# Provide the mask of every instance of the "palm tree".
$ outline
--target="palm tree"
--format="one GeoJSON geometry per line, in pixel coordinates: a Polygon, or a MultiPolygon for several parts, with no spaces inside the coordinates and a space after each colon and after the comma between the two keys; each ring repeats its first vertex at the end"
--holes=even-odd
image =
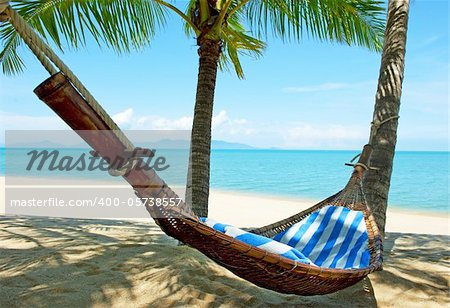
{"type": "Polygon", "coordinates": [[[274,0],[198,0],[189,2],[188,13],[191,19],[187,23],[196,35],[199,48],[199,70],[191,142],[190,169],[188,177],[187,200],[197,215],[207,218],[210,177],[211,129],[217,70],[221,58],[231,60],[237,74],[242,78],[243,74],[238,55],[239,51],[259,53],[263,46],[262,42],[246,34],[244,25],[248,24],[253,33],[259,38],[269,33],[284,39],[289,38],[300,39],[305,32],[321,40],[328,40],[360,45],[379,50],[382,34],[383,24],[379,17],[382,10],[377,1],[354,1],[328,0],[316,1],[292,0],[288,1],[274,0]]]}
{"type": "Polygon", "coordinates": [[[389,118],[392,119],[381,125],[378,130],[373,130],[370,138],[373,148],[373,152],[371,158],[371,164],[379,169],[379,171],[372,171],[367,173],[363,183],[368,203],[372,205],[374,216],[381,231],[384,233],[385,227],[387,203],[393,164],[397,136],[398,118],[404,73],[404,66],[409,9],[409,0],[390,0],[388,6],[388,13],[384,44],[374,112],[374,123],[378,123],[389,118]]]}
{"type": "MultiPolygon", "coordinates": [[[[259,56],[265,45],[261,40],[270,35],[283,39],[301,40],[305,35],[324,41],[332,41],[353,45],[364,46],[372,50],[380,50],[384,27],[382,1],[378,0],[191,0],[183,7],[161,0],[42,0],[30,1],[13,1],[14,6],[43,37],[52,41],[62,49],[61,33],[68,44],[76,48],[85,43],[85,32],[90,32],[98,43],[114,48],[117,52],[126,51],[132,48],[142,48],[148,43],[158,27],[164,23],[166,14],[170,11],[183,19],[186,25],[186,32],[190,35],[194,34],[198,43],[199,64],[198,79],[192,133],[190,164],[191,200],[187,200],[199,216],[207,216],[210,172],[211,130],[215,87],[218,68],[226,68],[232,65],[239,78],[243,78],[243,71],[239,58],[241,54],[259,56]]],[[[0,54],[0,58],[4,71],[8,73],[20,71],[24,66],[16,51],[20,41],[12,28],[4,24],[0,30],[0,37],[4,42],[4,49],[0,54]]]]}

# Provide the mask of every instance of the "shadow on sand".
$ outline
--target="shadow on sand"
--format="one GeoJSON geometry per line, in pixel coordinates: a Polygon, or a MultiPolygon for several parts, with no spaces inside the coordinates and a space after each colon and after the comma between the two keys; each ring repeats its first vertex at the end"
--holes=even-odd
{"type": "MultiPolygon", "coordinates": [[[[184,246],[177,246],[177,242],[163,234],[157,226],[149,222],[27,217],[0,217],[0,307],[29,306],[68,306],[81,307],[97,305],[104,306],[184,306],[188,305],[207,307],[225,306],[240,307],[273,307],[277,306],[328,307],[377,307],[377,302],[369,279],[343,291],[324,296],[306,297],[280,294],[257,287],[233,275],[191,248],[184,246]]],[[[422,241],[430,243],[430,235],[409,235],[394,233],[387,236],[386,247],[387,263],[391,263],[384,272],[375,274],[376,280],[400,281],[404,288],[414,287],[411,276],[420,277],[429,288],[429,293],[446,291],[447,284],[446,273],[429,273],[419,269],[411,271],[408,265],[410,258],[408,249],[393,249],[395,241],[409,241],[413,247],[422,241]],[[390,275],[400,275],[402,279],[395,278],[390,275]]],[[[442,241],[449,241],[444,237],[436,237],[436,243],[423,248],[414,260],[430,262],[448,263],[448,253],[442,249],[442,241]]]]}

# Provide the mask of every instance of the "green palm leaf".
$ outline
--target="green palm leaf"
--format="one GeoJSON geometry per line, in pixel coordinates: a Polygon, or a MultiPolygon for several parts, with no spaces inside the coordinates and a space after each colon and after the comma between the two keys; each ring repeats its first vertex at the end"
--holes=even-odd
{"type": "MultiPolygon", "coordinates": [[[[243,78],[243,70],[239,60],[240,55],[260,56],[265,44],[260,40],[270,35],[287,40],[302,40],[305,36],[324,41],[331,41],[348,44],[364,46],[372,50],[380,50],[382,46],[382,39],[384,27],[384,12],[381,0],[221,0],[222,5],[230,1],[225,25],[220,27],[219,35],[224,45],[221,61],[221,68],[227,69],[232,63],[238,76],[243,78]]],[[[51,41],[61,50],[66,47],[77,48],[86,44],[86,32],[100,45],[112,48],[117,52],[127,52],[133,49],[140,49],[147,45],[159,27],[164,24],[168,6],[164,6],[162,0],[17,0],[10,3],[44,39],[51,41]]],[[[5,74],[17,73],[23,70],[24,64],[17,51],[22,41],[8,22],[0,25],[0,39],[4,45],[0,54],[0,61],[5,74]]],[[[182,4],[186,11],[184,18],[190,19],[195,8],[202,0],[191,0],[182,4]]],[[[189,36],[197,35],[187,21],[185,29],[189,36]]],[[[182,2],[173,0],[173,5],[182,2]]]]}
{"type": "Polygon", "coordinates": [[[255,58],[259,58],[262,54],[266,46],[264,42],[248,34],[248,32],[243,25],[243,16],[242,12],[238,12],[227,19],[227,26],[222,29],[223,50],[219,64],[222,70],[229,70],[232,65],[236,73],[239,78],[244,78],[244,72],[240,62],[240,56],[249,56],[255,58]]]}
{"type": "MultiPolygon", "coordinates": [[[[73,49],[86,45],[86,33],[90,34],[98,44],[114,49],[118,53],[142,48],[148,44],[158,28],[165,23],[166,9],[154,1],[140,0],[37,0],[29,1],[27,0],[11,1],[12,7],[47,41],[51,40],[59,49],[63,50],[64,44],[73,49]]],[[[24,64],[17,52],[17,48],[21,45],[21,40],[10,23],[3,23],[0,27],[0,39],[4,45],[0,55],[0,60],[4,74],[13,74],[23,71],[24,64]]]]}
{"type": "MultiPolygon", "coordinates": [[[[243,70],[239,60],[240,55],[260,56],[265,44],[260,39],[265,39],[270,35],[286,40],[302,40],[305,36],[322,41],[328,41],[361,46],[377,51],[381,51],[385,24],[383,2],[378,0],[232,0],[228,10],[233,13],[228,17],[226,25],[222,27],[220,36],[224,44],[220,65],[222,69],[228,69],[232,63],[239,78],[243,78],[243,70]],[[249,26],[246,32],[244,25],[249,26]]],[[[192,0],[188,3],[186,16],[190,16],[198,0],[192,0]]],[[[191,27],[186,22],[185,29],[188,36],[195,35],[191,27]]]]}
{"type": "Polygon", "coordinates": [[[270,34],[283,39],[290,39],[301,40],[305,35],[316,39],[357,45],[366,47],[372,50],[381,50],[385,19],[383,6],[384,2],[377,0],[292,0],[288,1],[280,0],[249,0],[244,8],[250,27],[258,37],[266,37],[270,34]]]}

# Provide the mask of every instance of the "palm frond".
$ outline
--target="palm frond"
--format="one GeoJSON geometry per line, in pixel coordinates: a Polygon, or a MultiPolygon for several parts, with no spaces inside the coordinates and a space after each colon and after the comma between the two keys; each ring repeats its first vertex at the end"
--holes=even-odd
{"type": "MultiPolygon", "coordinates": [[[[140,49],[148,44],[158,28],[165,24],[166,9],[154,1],[144,0],[18,0],[11,1],[11,5],[46,41],[51,41],[61,50],[67,47],[72,48],[78,48],[86,44],[86,33],[90,34],[99,45],[114,49],[117,53],[128,52],[132,49],[140,49]]],[[[11,24],[3,23],[0,27],[0,40],[4,46],[0,54],[0,60],[4,73],[13,74],[21,72],[25,65],[16,51],[21,41],[11,24]]]]}
{"type": "MultiPolygon", "coordinates": [[[[191,18],[196,5],[196,1],[198,0],[190,0],[187,5],[186,9],[185,10],[185,14],[190,18],[191,18]]],[[[195,34],[192,28],[188,23],[184,23],[184,31],[187,37],[193,37],[195,34]]]]}
{"type": "MultiPolygon", "coordinates": [[[[293,39],[300,41],[305,36],[324,41],[330,41],[367,47],[372,50],[381,50],[385,23],[383,2],[379,0],[248,0],[232,0],[229,10],[233,12],[226,20],[226,26],[222,27],[220,36],[224,45],[222,56],[219,64],[222,69],[228,69],[232,64],[239,78],[243,78],[243,70],[239,59],[239,55],[259,56],[266,45],[261,40],[270,35],[287,40],[293,39]],[[247,26],[250,31],[245,31],[247,26]]],[[[190,0],[187,7],[187,16],[191,12],[197,0],[190,0]]],[[[185,28],[186,34],[190,36],[195,35],[187,24],[185,28]]]]}
{"type": "Polygon", "coordinates": [[[228,19],[227,26],[222,28],[222,34],[223,50],[219,64],[220,68],[223,70],[229,70],[231,64],[234,68],[234,70],[239,78],[244,78],[244,73],[240,61],[240,56],[248,56],[258,58],[261,56],[266,46],[264,42],[248,34],[240,19],[242,18],[241,14],[235,14],[228,19]]]}
{"type": "Polygon", "coordinates": [[[251,0],[244,7],[250,27],[258,37],[266,37],[270,35],[284,39],[290,39],[301,40],[304,35],[317,39],[364,46],[372,50],[380,50],[382,46],[382,40],[385,24],[383,1],[377,0],[292,0],[288,1],[280,0],[251,0]]]}

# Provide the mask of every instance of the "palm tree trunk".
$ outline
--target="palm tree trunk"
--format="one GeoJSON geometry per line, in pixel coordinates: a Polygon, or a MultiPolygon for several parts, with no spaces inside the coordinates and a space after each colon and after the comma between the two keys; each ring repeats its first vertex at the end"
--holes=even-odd
{"type": "Polygon", "coordinates": [[[378,86],[376,96],[375,108],[373,117],[374,123],[378,123],[389,118],[394,117],[392,119],[383,124],[377,129],[372,129],[370,140],[373,147],[370,165],[381,169],[377,171],[367,172],[363,183],[368,203],[371,205],[373,213],[381,232],[384,234],[386,218],[386,213],[390,183],[393,166],[393,161],[397,137],[398,117],[400,106],[400,101],[402,90],[402,85],[404,74],[404,64],[409,8],[409,0],[390,0],[388,6],[388,13],[378,86]]]}
{"type": "Polygon", "coordinates": [[[221,49],[220,42],[209,40],[202,40],[199,49],[199,68],[195,107],[192,131],[191,146],[190,163],[188,175],[188,186],[186,190],[186,199],[188,204],[191,204],[193,210],[199,217],[207,217],[208,213],[209,184],[210,180],[210,166],[211,136],[214,96],[218,65],[221,49]]]}

